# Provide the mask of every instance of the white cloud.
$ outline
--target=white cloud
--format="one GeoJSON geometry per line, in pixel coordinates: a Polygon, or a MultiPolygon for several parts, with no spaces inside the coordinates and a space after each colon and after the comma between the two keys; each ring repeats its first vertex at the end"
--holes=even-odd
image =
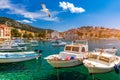
{"type": "Polygon", "coordinates": [[[5,9],[6,8],[7,9],[7,8],[11,8],[11,5],[9,4],[9,0],[2,0],[0,1],[0,9],[5,9]],[[9,4],[9,5],[8,4],[9,4]]]}
{"type": "Polygon", "coordinates": [[[63,10],[70,10],[71,13],[80,13],[85,12],[85,9],[81,7],[75,7],[73,3],[65,2],[59,2],[59,6],[63,8],[63,10]]]}
{"type": "MultiPolygon", "coordinates": [[[[40,12],[40,10],[39,10],[35,12],[31,12],[27,11],[23,5],[19,5],[15,4],[17,5],[11,3],[10,0],[0,0],[0,9],[7,9],[7,13],[10,14],[14,14],[22,16],[25,18],[27,18],[33,21],[37,21],[35,20],[38,19],[48,20],[52,21],[49,19],[43,19],[48,17],[47,14],[43,13],[45,12],[40,12]]],[[[55,22],[56,21],[57,21],[54,17],[55,15],[56,17],[57,13],[53,15],[54,16],[50,18],[52,19],[53,18],[55,22]]]]}
{"type": "Polygon", "coordinates": [[[31,23],[33,22],[25,19],[21,21],[18,20],[18,22],[25,23],[31,23]]]}

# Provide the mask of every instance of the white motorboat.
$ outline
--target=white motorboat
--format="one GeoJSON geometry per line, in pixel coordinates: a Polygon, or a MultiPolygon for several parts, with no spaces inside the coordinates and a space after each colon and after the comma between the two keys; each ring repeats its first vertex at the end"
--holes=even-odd
{"type": "Polygon", "coordinates": [[[52,43],[52,46],[65,46],[66,44],[66,42],[60,42],[56,43],[52,43]]]}
{"type": "Polygon", "coordinates": [[[72,44],[68,45],[65,46],[64,51],[61,51],[59,54],[51,55],[50,56],[43,58],[46,59],[48,63],[52,65],[53,67],[58,68],[69,67],[76,66],[82,64],[83,60],[84,57],[85,59],[85,54],[87,54],[88,48],[88,46],[87,41],[84,41],[85,43],[86,44],[80,43],[80,40],[78,44],[78,40],[77,42],[72,44]]]}
{"type": "Polygon", "coordinates": [[[89,73],[103,73],[108,72],[114,70],[115,67],[115,71],[118,73],[119,70],[118,69],[119,64],[120,60],[120,58],[118,56],[111,54],[105,53],[95,52],[91,52],[90,54],[89,52],[88,59],[84,60],[83,62],[86,68],[87,66],[89,73]]]}
{"type": "Polygon", "coordinates": [[[17,45],[13,40],[8,40],[4,41],[0,46],[2,47],[3,46],[9,46],[14,47],[18,47],[18,43],[17,45]]]}
{"type": "Polygon", "coordinates": [[[23,46],[21,47],[26,46],[30,45],[31,44],[27,41],[23,39],[17,39],[15,40],[11,40],[10,44],[14,45],[23,46]]]}
{"type": "Polygon", "coordinates": [[[118,51],[114,46],[113,48],[109,48],[103,49],[105,48],[101,49],[103,48],[95,48],[96,53],[97,52],[101,52],[101,51],[106,53],[113,54],[117,54],[117,50],[118,51]]]}
{"type": "Polygon", "coordinates": [[[20,51],[24,50],[20,47],[16,46],[16,47],[12,45],[6,44],[8,43],[3,43],[0,48],[0,52],[13,52],[20,51]]]}
{"type": "Polygon", "coordinates": [[[19,47],[14,48],[7,46],[9,47],[2,47],[0,48],[0,52],[16,52],[24,50],[23,49],[19,47]]]}
{"type": "Polygon", "coordinates": [[[60,40],[56,40],[56,42],[52,42],[52,46],[65,46],[66,44],[67,43],[60,40]]]}
{"type": "Polygon", "coordinates": [[[27,50],[27,46],[31,44],[27,42],[25,42],[22,40],[9,40],[11,41],[6,41],[1,44],[0,47],[0,51],[16,51],[19,50],[17,51],[23,50],[27,50]]]}
{"type": "Polygon", "coordinates": [[[0,52],[0,63],[7,63],[18,62],[30,60],[34,59],[38,59],[40,56],[40,54],[34,51],[27,51],[25,52],[0,52]]]}

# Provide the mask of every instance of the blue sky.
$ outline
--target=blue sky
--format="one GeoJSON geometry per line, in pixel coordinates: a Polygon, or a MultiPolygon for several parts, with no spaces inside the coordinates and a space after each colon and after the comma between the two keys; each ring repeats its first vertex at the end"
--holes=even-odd
{"type": "Polygon", "coordinates": [[[28,24],[36,27],[48,29],[52,29],[62,32],[60,31],[65,31],[72,28],[75,28],[83,26],[101,26],[111,28],[115,28],[120,29],[120,0],[0,0],[0,16],[4,16],[10,18],[11,18],[22,23],[28,24]],[[41,11],[42,8],[40,4],[42,4],[41,3],[46,5],[46,8],[50,11],[51,17],[48,17],[48,16],[45,12],[41,11]]]}

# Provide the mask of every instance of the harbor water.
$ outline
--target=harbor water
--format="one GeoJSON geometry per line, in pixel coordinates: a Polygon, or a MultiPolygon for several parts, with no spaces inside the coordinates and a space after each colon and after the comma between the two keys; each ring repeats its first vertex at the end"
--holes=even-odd
{"type": "MultiPolygon", "coordinates": [[[[43,50],[42,55],[39,59],[32,60],[23,62],[15,63],[0,64],[0,80],[120,80],[120,74],[116,74],[114,70],[110,72],[106,73],[98,74],[94,74],[90,75],[88,72],[87,68],[83,65],[75,66],[77,67],[63,68],[57,69],[53,68],[50,64],[49,65],[45,59],[44,61],[44,57],[54,54],[58,54],[59,52],[64,50],[64,48],[63,46],[59,47],[58,46],[54,47],[51,45],[51,42],[46,42],[41,41],[40,43],[39,41],[39,46],[37,47],[30,47],[30,49],[34,50],[36,49],[43,50]]],[[[89,51],[90,51],[94,50],[94,48],[110,48],[114,47],[118,49],[117,55],[120,56],[120,40],[92,40],[88,42],[89,44],[89,51]]]]}

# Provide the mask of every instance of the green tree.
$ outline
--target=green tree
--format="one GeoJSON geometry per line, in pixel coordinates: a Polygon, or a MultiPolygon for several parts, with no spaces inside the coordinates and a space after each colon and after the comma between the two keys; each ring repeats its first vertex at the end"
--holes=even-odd
{"type": "Polygon", "coordinates": [[[21,37],[21,33],[16,29],[11,29],[11,33],[12,37],[21,37]]]}
{"type": "Polygon", "coordinates": [[[33,38],[33,36],[30,32],[28,35],[28,38],[33,38]]]}
{"type": "Polygon", "coordinates": [[[28,34],[26,32],[23,34],[23,38],[28,38],[28,34]]]}
{"type": "Polygon", "coordinates": [[[36,39],[38,37],[38,33],[35,33],[34,37],[35,35],[36,39]]]}
{"type": "Polygon", "coordinates": [[[45,38],[45,33],[38,33],[38,37],[45,38]]]}

